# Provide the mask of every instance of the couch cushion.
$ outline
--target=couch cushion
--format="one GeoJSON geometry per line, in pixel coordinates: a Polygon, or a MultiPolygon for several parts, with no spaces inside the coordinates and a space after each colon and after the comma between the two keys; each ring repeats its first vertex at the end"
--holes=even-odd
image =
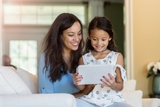
{"type": "Polygon", "coordinates": [[[158,98],[144,98],[143,97],[142,102],[143,107],[160,107],[160,99],[158,98]]]}
{"type": "Polygon", "coordinates": [[[125,82],[124,81],[124,86],[122,91],[134,91],[136,88],[136,80],[132,79],[133,80],[129,80],[125,82]]]}
{"type": "Polygon", "coordinates": [[[74,96],[70,94],[59,93],[57,94],[40,94],[24,95],[18,95],[4,96],[0,96],[0,107],[76,107],[76,102],[74,96]]]}
{"type": "Polygon", "coordinates": [[[38,93],[38,86],[37,79],[37,75],[34,75],[25,70],[21,68],[17,68],[16,72],[19,76],[25,83],[31,91],[33,93],[38,93]]]}
{"type": "Polygon", "coordinates": [[[27,86],[23,81],[16,73],[14,70],[15,69],[12,69],[9,67],[0,66],[0,88],[1,86],[0,91],[0,95],[13,94],[31,94],[31,92],[27,86]]]}
{"type": "Polygon", "coordinates": [[[134,91],[123,91],[122,94],[123,98],[127,101],[126,102],[134,107],[142,107],[142,91],[141,90],[138,90],[134,91]]]}

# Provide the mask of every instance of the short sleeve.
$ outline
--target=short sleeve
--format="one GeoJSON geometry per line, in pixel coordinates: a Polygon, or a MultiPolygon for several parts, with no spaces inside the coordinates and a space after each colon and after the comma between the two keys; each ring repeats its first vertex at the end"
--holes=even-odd
{"type": "Polygon", "coordinates": [[[124,82],[127,81],[126,72],[126,71],[121,65],[117,64],[116,63],[116,67],[119,67],[121,72],[121,76],[124,82]]]}

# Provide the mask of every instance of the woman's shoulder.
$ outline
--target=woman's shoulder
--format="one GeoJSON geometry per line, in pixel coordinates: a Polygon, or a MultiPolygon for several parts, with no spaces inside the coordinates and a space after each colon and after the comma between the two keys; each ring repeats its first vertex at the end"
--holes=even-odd
{"type": "Polygon", "coordinates": [[[43,62],[45,59],[45,53],[41,53],[39,58],[39,62],[43,62]]]}
{"type": "Polygon", "coordinates": [[[45,53],[44,52],[40,54],[40,58],[43,57],[45,57],[45,53]]]}

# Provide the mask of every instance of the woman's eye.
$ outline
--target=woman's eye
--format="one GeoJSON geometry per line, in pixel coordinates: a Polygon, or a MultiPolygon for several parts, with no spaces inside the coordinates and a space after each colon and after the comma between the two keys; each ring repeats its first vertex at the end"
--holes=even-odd
{"type": "Polygon", "coordinates": [[[94,41],[96,41],[96,38],[93,38],[94,41]]]}
{"type": "Polygon", "coordinates": [[[102,41],[105,41],[107,39],[102,39],[102,41]]]}
{"type": "Polygon", "coordinates": [[[78,33],[79,36],[83,35],[81,34],[83,33],[78,33]]]}

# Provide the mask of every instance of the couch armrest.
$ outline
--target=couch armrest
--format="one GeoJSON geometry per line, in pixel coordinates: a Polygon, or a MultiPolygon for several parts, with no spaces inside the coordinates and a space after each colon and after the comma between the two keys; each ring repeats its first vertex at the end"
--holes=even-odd
{"type": "Polygon", "coordinates": [[[143,106],[141,107],[160,107],[160,99],[156,98],[143,98],[142,100],[142,104],[143,106]]]}
{"type": "Polygon", "coordinates": [[[30,95],[4,95],[0,95],[0,107],[76,107],[76,102],[74,96],[73,96],[69,94],[32,94],[30,95]]]}
{"type": "Polygon", "coordinates": [[[136,90],[134,91],[122,91],[123,98],[127,101],[126,102],[134,107],[142,107],[142,91],[140,90],[136,90]]]}

